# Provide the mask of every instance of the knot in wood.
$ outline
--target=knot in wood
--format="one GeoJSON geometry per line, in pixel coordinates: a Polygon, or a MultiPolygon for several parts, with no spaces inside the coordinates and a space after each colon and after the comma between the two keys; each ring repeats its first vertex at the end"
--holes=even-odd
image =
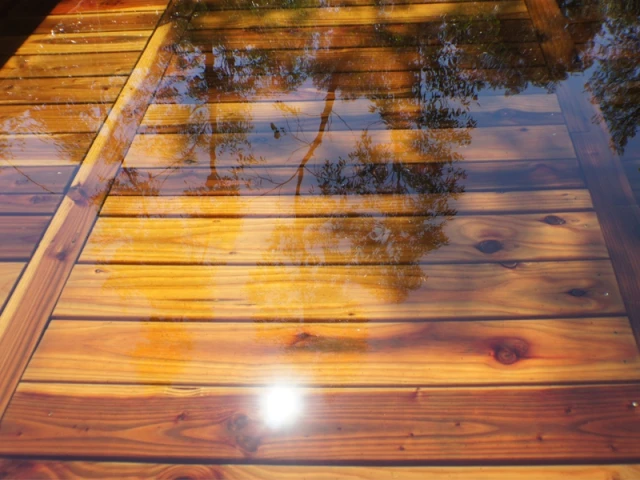
{"type": "Polygon", "coordinates": [[[503,244],[499,241],[494,239],[485,240],[475,245],[475,248],[481,252],[490,255],[499,251],[504,248],[503,244]]]}
{"type": "Polygon", "coordinates": [[[493,349],[494,358],[503,365],[510,365],[515,363],[527,355],[529,347],[527,342],[518,338],[508,338],[497,341],[493,349]]]}
{"type": "Polygon", "coordinates": [[[550,225],[561,225],[566,224],[566,221],[560,217],[559,217],[555,215],[548,215],[542,220],[546,223],[550,225]]]}

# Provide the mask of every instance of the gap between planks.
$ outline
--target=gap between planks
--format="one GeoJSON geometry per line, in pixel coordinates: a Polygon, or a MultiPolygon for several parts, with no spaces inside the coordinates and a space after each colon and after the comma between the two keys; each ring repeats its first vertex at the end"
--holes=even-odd
{"type": "Polygon", "coordinates": [[[25,368],[47,324],[48,320],[66,280],[94,223],[112,180],[115,176],[148,104],[167,66],[172,53],[168,47],[182,36],[194,7],[193,2],[176,0],[170,4],[140,57],[123,90],[100,130],[51,223],[0,317],[0,371],[4,372],[0,380],[0,419],[3,414],[25,368]],[[38,295],[38,302],[31,301],[34,295],[38,295]]]}

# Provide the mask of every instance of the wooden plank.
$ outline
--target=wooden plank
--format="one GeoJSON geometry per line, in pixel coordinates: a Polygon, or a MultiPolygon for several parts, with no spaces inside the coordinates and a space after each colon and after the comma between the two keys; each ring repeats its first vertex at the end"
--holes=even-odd
{"type": "Polygon", "coordinates": [[[58,0],[48,0],[44,1],[40,0],[29,0],[22,1],[12,10],[12,14],[28,13],[32,15],[43,14],[57,15],[99,13],[105,13],[139,11],[163,11],[169,3],[169,0],[58,0]]]}
{"type": "Polygon", "coordinates": [[[377,467],[312,466],[288,465],[282,466],[266,465],[206,464],[174,464],[43,460],[30,458],[29,460],[19,459],[0,459],[0,471],[5,472],[7,477],[18,480],[96,479],[110,479],[116,477],[123,480],[136,480],[140,478],[215,478],[239,480],[320,480],[387,480],[391,478],[401,478],[405,480],[422,480],[426,478],[433,480],[511,480],[515,478],[523,480],[564,480],[571,478],[586,480],[636,480],[640,475],[640,465],[533,466],[473,467],[418,467],[414,466],[392,467],[377,467]]]}
{"type": "Polygon", "coordinates": [[[563,110],[569,113],[567,123],[586,182],[592,195],[594,205],[612,261],[629,316],[640,346],[640,284],[637,279],[640,268],[640,210],[619,157],[611,151],[609,142],[610,136],[604,124],[588,123],[578,120],[582,118],[602,117],[589,98],[571,91],[571,84],[559,86],[558,97],[563,110]]]}
{"type": "Polygon", "coordinates": [[[320,321],[390,321],[465,318],[502,318],[556,316],[620,315],[624,313],[615,278],[609,260],[595,261],[446,265],[420,265],[338,266],[193,266],[75,265],[53,314],[59,318],[104,318],[108,317],[145,319],[226,320],[257,321],[261,320],[320,321]]]}
{"type": "Polygon", "coordinates": [[[42,235],[49,221],[50,217],[46,216],[0,216],[0,256],[0,260],[15,260],[28,259],[42,235]]]}
{"type": "Polygon", "coordinates": [[[0,79],[0,105],[17,104],[86,103],[105,103],[114,101],[125,83],[126,77],[119,76],[105,77],[85,77],[50,79],[22,79],[18,81],[14,79],[0,79]]]}
{"type": "Polygon", "coordinates": [[[55,211],[61,199],[61,195],[49,194],[21,194],[16,195],[10,194],[0,194],[0,214],[53,214],[55,211]]]}
{"type": "Polygon", "coordinates": [[[563,79],[566,72],[571,70],[574,65],[576,53],[574,42],[567,28],[568,21],[563,15],[556,0],[525,0],[526,6],[534,26],[538,32],[540,37],[540,44],[549,68],[559,79],[563,79]]]}
{"type": "MultiPolygon", "coordinates": [[[[252,2],[249,0],[203,0],[203,4],[208,12],[224,10],[249,10],[262,9],[315,8],[339,8],[353,6],[371,6],[369,5],[393,6],[392,2],[377,2],[374,0],[332,0],[328,1],[312,0],[300,0],[294,5],[286,3],[281,4],[274,4],[265,0],[252,2]]],[[[403,0],[401,4],[450,4],[462,2],[467,2],[470,0],[403,0]]]]}
{"type": "MultiPolygon", "coordinates": [[[[109,195],[179,196],[186,195],[209,196],[241,195],[245,196],[268,195],[294,195],[309,196],[358,193],[354,188],[345,188],[338,182],[329,181],[327,188],[319,189],[326,180],[321,175],[306,171],[301,181],[298,168],[275,168],[253,167],[239,170],[227,167],[218,167],[214,164],[209,168],[174,167],[158,169],[126,168],[120,171],[109,195]]],[[[401,186],[390,184],[372,185],[364,194],[404,194],[408,193],[433,194],[433,185],[429,186],[429,181],[433,181],[441,193],[455,193],[460,191],[537,189],[584,188],[584,182],[576,160],[551,160],[545,161],[470,162],[459,165],[454,163],[449,177],[443,165],[434,163],[428,164],[403,165],[406,175],[401,186]]],[[[346,176],[353,175],[356,171],[347,167],[341,172],[346,176]]],[[[387,163],[386,170],[401,164],[387,163]]]]}
{"type": "Polygon", "coordinates": [[[118,52],[116,53],[69,54],[51,56],[47,55],[14,56],[8,59],[0,69],[0,78],[32,78],[55,77],[97,76],[126,75],[130,73],[139,55],[139,52],[118,52]]]}
{"type": "Polygon", "coordinates": [[[491,1],[460,3],[400,4],[388,9],[376,6],[352,6],[337,8],[263,9],[255,11],[229,11],[205,12],[198,14],[192,19],[191,28],[198,29],[231,29],[304,27],[408,23],[421,23],[431,19],[437,19],[443,16],[452,17],[494,16],[505,18],[527,18],[527,8],[522,0],[504,0],[497,2],[491,1]]]}
{"type": "Polygon", "coordinates": [[[15,35],[63,33],[106,32],[120,31],[153,30],[162,13],[161,9],[156,11],[108,12],[101,13],[49,15],[39,19],[39,23],[33,28],[34,17],[30,16],[13,16],[7,21],[2,30],[5,35],[15,35]]]}
{"type": "Polygon", "coordinates": [[[55,321],[50,324],[23,377],[23,381],[89,383],[245,386],[283,382],[294,385],[317,386],[375,386],[536,384],[636,380],[640,378],[640,356],[627,317],[605,319],[488,321],[484,322],[386,323],[326,323],[305,325],[264,323],[212,323],[55,321]]]}
{"type": "Polygon", "coordinates": [[[435,462],[458,461],[481,463],[506,461],[531,462],[595,462],[634,461],[640,450],[640,418],[631,404],[640,394],[639,385],[603,385],[574,387],[353,389],[206,388],[118,386],[22,383],[19,387],[0,428],[0,452],[14,454],[63,455],[70,451],[81,457],[106,457],[193,461],[234,459],[245,462],[262,460],[303,462],[328,464],[332,462],[419,462],[423,465],[435,462]],[[269,408],[282,394],[293,407],[285,410],[269,408]]]}
{"type": "MultiPolygon", "coordinates": [[[[95,221],[100,207],[118,170],[142,118],[144,110],[151,99],[171,56],[171,52],[167,47],[179,39],[184,31],[193,6],[188,0],[184,2],[172,2],[161,20],[123,89],[91,146],[68,191],[37,248],[22,277],[0,317],[0,370],[4,373],[0,378],[0,414],[1,418],[44,329],[65,282],[95,221]],[[30,301],[34,292],[38,292],[38,302],[30,301]]],[[[117,53],[122,58],[126,53],[117,53]]]]}
{"type": "Polygon", "coordinates": [[[127,51],[138,52],[142,50],[152,32],[147,30],[144,31],[95,32],[44,34],[34,34],[26,37],[20,36],[0,37],[0,53],[6,54],[25,55],[77,54],[82,53],[96,53],[123,52],[127,51]]]}
{"type": "Polygon", "coordinates": [[[100,127],[109,110],[109,106],[102,104],[86,104],[72,105],[67,104],[63,105],[0,105],[0,134],[22,133],[27,134],[62,133],[73,133],[96,132],[100,127]]]}
{"type": "Polygon", "coordinates": [[[8,262],[0,262],[0,311],[1,311],[10,293],[24,266],[24,263],[8,262]]]}
{"type": "MultiPolygon", "coordinates": [[[[43,135],[21,134],[10,132],[5,135],[0,135],[0,167],[19,166],[44,166],[48,167],[61,166],[75,166],[81,162],[90,145],[93,138],[92,134],[73,133],[69,134],[49,134],[43,135]]],[[[23,110],[26,116],[27,110],[23,110]]]]}
{"type": "MultiPolygon", "coordinates": [[[[310,130],[317,131],[322,121],[331,120],[331,130],[375,130],[429,127],[429,118],[425,119],[425,105],[416,97],[409,99],[356,99],[332,101],[330,113],[326,113],[326,101],[231,103],[195,105],[151,104],[147,110],[139,132],[144,133],[178,133],[193,132],[195,126],[215,132],[216,124],[228,124],[227,129],[244,132],[248,123],[251,127],[251,132],[269,132],[273,138],[273,125],[278,126],[281,133],[297,133],[310,130]]],[[[438,128],[475,126],[482,127],[507,125],[546,126],[564,123],[555,95],[523,95],[519,96],[482,96],[476,99],[451,99],[443,102],[443,118],[438,120],[438,128]],[[449,120],[444,118],[449,109],[449,120]]]]}
{"type": "MultiPolygon", "coordinates": [[[[263,217],[312,217],[417,215],[421,211],[415,206],[424,203],[437,202],[443,196],[431,195],[374,195],[365,196],[323,196],[321,201],[313,197],[260,196],[252,197],[204,197],[186,196],[174,197],[108,196],[101,211],[101,216],[126,217],[163,217],[167,216],[186,217],[240,218],[263,217]]],[[[485,213],[524,213],[537,212],[550,213],[592,209],[590,194],[584,189],[571,190],[524,191],[506,192],[467,192],[463,194],[446,196],[445,200],[450,211],[460,214],[485,213]]]]}
{"type": "MultiPolygon", "coordinates": [[[[271,71],[278,71],[281,65],[285,69],[296,60],[310,62],[309,71],[316,74],[382,71],[419,71],[422,67],[440,69],[435,63],[440,52],[437,47],[424,47],[420,56],[407,48],[388,46],[388,40],[373,37],[366,42],[355,32],[347,32],[328,45],[316,46],[311,42],[315,38],[309,31],[287,30],[282,35],[270,36],[262,33],[254,40],[231,37],[216,43],[216,39],[210,39],[195,51],[183,50],[173,58],[167,72],[169,76],[203,77],[206,72],[219,71],[224,75],[235,72],[247,74],[247,69],[251,75],[269,75],[271,71]],[[263,49],[265,53],[253,51],[246,56],[259,56],[249,67],[235,67],[232,58],[228,67],[214,62],[222,56],[211,53],[212,49],[236,51],[238,56],[248,45],[254,45],[256,49],[263,49]],[[309,58],[309,49],[320,52],[316,62],[314,57],[309,58]],[[386,56],[382,54],[385,50],[390,53],[386,56]]],[[[454,58],[461,75],[467,70],[513,69],[519,66],[530,68],[544,66],[544,59],[537,43],[523,43],[519,44],[500,44],[500,48],[485,44],[463,45],[457,50],[454,58]]],[[[294,82],[302,75],[293,68],[285,72],[292,72],[294,82]]],[[[232,91],[241,89],[243,85],[230,85],[232,91]]],[[[504,71],[499,73],[505,78],[504,71]]]]}
{"type": "Polygon", "coordinates": [[[11,167],[0,165],[0,189],[3,193],[22,194],[55,194],[64,192],[75,170],[75,167],[62,166],[52,167],[11,167]]]}
{"type": "Polygon", "coordinates": [[[185,219],[103,218],[98,221],[88,240],[80,258],[80,262],[95,263],[220,265],[253,264],[319,264],[356,265],[436,263],[497,262],[609,258],[596,216],[592,212],[545,214],[466,216],[444,217],[441,208],[448,208],[447,202],[430,202],[415,202],[414,207],[429,216],[358,217],[257,219],[215,219],[197,218],[185,219]],[[385,232],[381,238],[376,232],[385,232]]]}
{"type": "MultiPolygon", "coordinates": [[[[312,122],[308,116],[301,115],[300,123],[309,127],[300,132],[288,130],[299,119],[273,118],[271,123],[266,115],[263,122],[264,128],[278,130],[267,133],[230,132],[222,134],[139,135],[135,139],[125,161],[125,166],[131,168],[203,167],[213,165],[219,167],[256,166],[269,167],[306,165],[321,168],[328,162],[335,164],[341,159],[350,164],[369,162],[386,165],[393,160],[398,163],[411,164],[430,162],[465,161],[465,165],[473,162],[494,161],[571,159],[576,157],[566,126],[492,127],[473,129],[387,130],[322,131],[320,121],[327,116],[319,114],[312,122]],[[310,148],[314,135],[312,127],[316,127],[318,144],[310,148]],[[443,147],[434,149],[433,144],[443,147]]],[[[347,105],[344,112],[334,112],[332,127],[345,128],[339,121],[349,115],[347,105]]],[[[260,130],[260,124],[256,123],[256,129],[260,130]]]]}
{"type": "MultiPolygon", "coordinates": [[[[238,102],[287,101],[323,101],[327,96],[329,87],[322,85],[289,85],[286,81],[286,72],[271,71],[268,75],[234,75],[234,85],[230,85],[228,77],[217,77],[210,73],[194,78],[187,76],[169,75],[164,78],[154,98],[155,103],[193,104],[238,102]]],[[[387,71],[387,62],[377,65],[377,71],[331,73],[331,79],[338,87],[335,93],[336,100],[351,99],[362,97],[395,98],[415,98],[415,93],[420,87],[421,81],[419,71],[387,71]]],[[[527,93],[539,94],[546,93],[546,89],[532,84],[544,84],[544,80],[548,75],[546,68],[521,68],[518,75],[506,75],[500,71],[483,69],[474,71],[462,70],[459,74],[477,82],[479,93],[484,96],[493,95],[503,95],[509,92],[511,88],[520,89],[525,78],[528,82],[527,93]]],[[[351,68],[349,64],[337,62],[331,66],[338,69],[351,68]]],[[[314,76],[323,72],[309,71],[314,76]]],[[[376,66],[364,64],[366,68],[376,68],[376,66]]]]}
{"type": "MultiPolygon", "coordinates": [[[[209,51],[214,44],[244,51],[250,50],[252,46],[256,48],[268,49],[276,46],[280,49],[296,49],[318,45],[314,50],[314,54],[322,49],[345,47],[366,47],[383,46],[387,47],[428,46],[442,46],[442,18],[434,18],[421,23],[412,23],[352,25],[342,25],[303,27],[297,26],[284,29],[239,29],[189,30],[185,37],[184,47],[207,47],[202,51],[209,51]],[[318,34],[314,44],[312,38],[314,31],[318,34]],[[244,33],[246,41],[244,45],[241,40],[244,33]],[[285,38],[290,42],[287,48],[285,38]]],[[[497,54],[513,43],[537,43],[536,33],[530,18],[504,19],[488,16],[466,19],[464,29],[445,27],[449,40],[460,47],[470,44],[494,44],[490,51],[497,54]]]]}

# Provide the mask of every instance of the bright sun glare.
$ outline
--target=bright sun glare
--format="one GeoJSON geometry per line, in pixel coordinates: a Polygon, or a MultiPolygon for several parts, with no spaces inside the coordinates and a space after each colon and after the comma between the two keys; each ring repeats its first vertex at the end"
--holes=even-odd
{"type": "Polygon", "coordinates": [[[262,399],[262,414],[264,422],[271,428],[281,428],[290,425],[298,418],[302,411],[303,402],[300,389],[284,386],[275,386],[268,389],[262,399]]]}

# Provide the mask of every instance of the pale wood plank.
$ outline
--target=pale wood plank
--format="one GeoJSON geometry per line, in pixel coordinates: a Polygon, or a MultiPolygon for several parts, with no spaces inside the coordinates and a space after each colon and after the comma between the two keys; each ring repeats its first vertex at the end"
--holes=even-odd
{"type": "Polygon", "coordinates": [[[10,134],[14,133],[23,134],[75,133],[96,132],[102,124],[109,110],[110,106],[102,104],[90,104],[70,105],[0,105],[0,134],[10,134]]]}
{"type": "MultiPolygon", "coordinates": [[[[265,118],[264,127],[270,130],[269,122],[277,128],[283,127],[283,133],[230,133],[137,135],[125,159],[124,167],[137,168],[214,166],[219,167],[248,166],[297,166],[303,162],[307,166],[322,167],[328,159],[334,164],[341,158],[351,164],[369,162],[388,164],[391,160],[407,164],[456,160],[469,162],[492,161],[574,159],[575,153],[565,125],[517,127],[490,127],[474,129],[404,130],[354,130],[322,131],[320,126],[321,118],[312,119],[319,133],[314,133],[311,124],[306,132],[286,132],[290,122],[274,117],[272,122],[265,118]],[[314,137],[319,141],[311,148],[314,137]]],[[[333,118],[333,124],[341,128],[339,117],[333,118]]],[[[307,116],[300,123],[311,122],[307,116]]]]}
{"type": "Polygon", "coordinates": [[[15,283],[24,267],[24,263],[8,262],[0,262],[0,312],[4,305],[15,283]]]}
{"type": "Polygon", "coordinates": [[[421,23],[431,19],[444,16],[453,17],[466,17],[491,15],[503,18],[527,18],[527,8],[522,0],[505,0],[497,2],[490,1],[459,3],[401,4],[388,9],[375,6],[359,6],[335,8],[264,9],[255,12],[245,11],[229,11],[205,12],[195,16],[191,23],[193,29],[252,28],[263,27],[268,28],[305,27],[378,24],[393,23],[421,23]]]}
{"type": "MultiPolygon", "coordinates": [[[[42,332],[46,325],[66,279],[80,253],[83,239],[88,236],[104,198],[140,123],[144,110],[159,82],[171,56],[171,51],[166,47],[178,40],[184,31],[193,6],[190,1],[172,3],[165,13],[116,102],[107,117],[45,234],[0,318],[0,371],[4,372],[0,379],[0,391],[5,393],[0,397],[0,419],[3,414],[42,332]],[[34,291],[39,295],[38,303],[30,300],[34,291]]],[[[123,57],[125,52],[116,54],[123,57]]]]}
{"type": "Polygon", "coordinates": [[[0,37],[1,53],[20,55],[40,55],[94,53],[123,52],[127,51],[138,52],[143,49],[152,32],[151,30],[139,31],[97,32],[42,34],[34,34],[26,37],[22,36],[15,37],[0,37]]]}
{"type": "Polygon", "coordinates": [[[22,460],[0,459],[0,469],[16,480],[105,479],[136,480],[140,478],[215,478],[239,480],[320,480],[386,480],[393,478],[408,480],[491,480],[512,480],[516,478],[523,480],[565,480],[569,479],[592,480],[636,480],[640,475],[640,465],[624,464],[610,465],[559,466],[459,467],[381,467],[297,466],[202,464],[179,464],[100,462],[50,460],[22,460]]]}
{"type": "Polygon", "coordinates": [[[446,196],[392,195],[344,196],[323,196],[321,201],[312,197],[259,196],[249,198],[243,197],[200,197],[190,196],[162,197],[108,196],[101,211],[101,216],[128,217],[161,217],[165,216],[235,218],[258,217],[300,217],[365,215],[369,216],[404,215],[417,215],[415,205],[419,203],[421,198],[426,202],[443,198],[450,210],[461,214],[511,212],[518,213],[541,212],[547,213],[591,209],[592,205],[589,193],[586,189],[560,190],[509,192],[467,192],[463,194],[446,196]]]}
{"type": "Polygon", "coordinates": [[[109,317],[150,319],[221,320],[352,320],[390,321],[459,318],[502,318],[546,316],[622,315],[624,311],[610,262],[600,261],[448,265],[386,265],[359,267],[299,266],[254,266],[250,267],[198,266],[76,265],[62,293],[53,315],[59,318],[109,317]]]}
{"type": "Polygon", "coordinates": [[[13,79],[0,79],[0,104],[39,104],[62,103],[66,104],[73,103],[105,103],[115,101],[127,78],[119,75],[110,77],[85,77],[50,79],[22,79],[17,81],[13,79]]]}
{"type": "Polygon", "coordinates": [[[0,216],[0,260],[11,260],[28,259],[42,235],[50,219],[48,216],[0,216]]]}
{"type": "MultiPolygon", "coordinates": [[[[0,135],[0,167],[19,166],[51,166],[75,166],[81,162],[90,145],[93,138],[92,134],[75,133],[67,134],[54,134],[36,135],[9,132],[5,135],[0,135]]],[[[25,116],[30,110],[22,110],[25,116]]]]}
{"type": "Polygon", "coordinates": [[[120,31],[149,30],[153,29],[161,16],[162,10],[155,11],[109,12],[78,14],[70,14],[48,15],[40,20],[39,24],[33,28],[33,16],[13,16],[3,27],[4,34],[38,34],[67,33],[104,32],[120,31]]]}
{"type": "Polygon", "coordinates": [[[229,265],[262,263],[271,264],[323,264],[362,265],[388,263],[498,262],[609,258],[597,219],[593,212],[517,215],[445,216],[437,209],[447,207],[447,203],[418,201],[412,206],[430,216],[393,217],[244,219],[187,219],[103,218],[97,221],[79,260],[88,263],[166,264],[173,263],[194,265],[205,264],[229,265]]]}
{"type": "MultiPolygon", "coordinates": [[[[306,171],[299,185],[300,176],[298,167],[279,168],[245,167],[241,172],[230,167],[219,167],[214,163],[208,168],[175,167],[158,169],[124,168],[117,177],[109,195],[160,196],[193,195],[200,196],[224,196],[289,195],[314,196],[328,194],[343,194],[356,193],[333,183],[325,190],[319,188],[324,180],[321,174],[306,171]]],[[[416,180],[417,189],[404,183],[398,188],[386,183],[379,188],[373,185],[368,193],[403,194],[420,192],[420,179],[433,180],[441,193],[455,193],[461,191],[496,190],[584,188],[582,175],[575,160],[551,160],[547,161],[514,161],[453,163],[449,179],[445,174],[447,166],[436,163],[404,165],[407,180],[416,180]]],[[[347,176],[356,172],[350,166],[342,172],[347,176]]],[[[433,193],[433,186],[426,185],[425,194],[433,193]]],[[[387,170],[398,164],[387,163],[387,170]]]]}
{"type": "Polygon", "coordinates": [[[54,1],[28,0],[20,2],[13,10],[11,14],[27,13],[31,15],[42,14],[58,15],[75,14],[102,13],[124,12],[131,11],[164,11],[170,0],[66,0],[54,1]]]}
{"type": "Polygon", "coordinates": [[[301,402],[300,416],[287,410],[291,422],[279,428],[264,418],[264,399],[272,391],[268,388],[213,388],[149,386],[117,386],[22,383],[14,397],[0,428],[0,452],[13,454],[58,455],[73,451],[77,456],[159,459],[166,461],[190,459],[196,461],[234,459],[244,461],[275,460],[317,463],[384,461],[426,463],[448,461],[518,461],[607,462],[635,459],[640,448],[640,417],[630,405],[640,394],[638,385],[603,385],[576,387],[465,388],[341,389],[286,390],[292,398],[301,402]]]}
{"type": "Polygon", "coordinates": [[[75,167],[66,166],[44,167],[31,167],[5,166],[5,162],[0,162],[0,189],[3,193],[20,194],[55,194],[65,192],[69,182],[75,170],[75,167]]]}
{"type": "Polygon", "coordinates": [[[390,386],[435,385],[537,384],[640,380],[640,356],[627,317],[605,319],[488,321],[484,322],[386,323],[286,324],[264,323],[195,323],[149,322],[52,321],[23,376],[23,381],[90,383],[225,385],[250,385],[279,383],[313,386],[386,385],[390,386]]]}
{"type": "Polygon", "coordinates": [[[61,195],[51,194],[0,194],[0,214],[14,214],[18,213],[33,214],[53,214],[61,199],[61,195]]]}
{"type": "Polygon", "coordinates": [[[0,78],[31,78],[54,77],[97,76],[122,75],[130,74],[140,52],[117,52],[115,53],[71,54],[50,56],[46,55],[12,56],[0,68],[0,78]]]}

